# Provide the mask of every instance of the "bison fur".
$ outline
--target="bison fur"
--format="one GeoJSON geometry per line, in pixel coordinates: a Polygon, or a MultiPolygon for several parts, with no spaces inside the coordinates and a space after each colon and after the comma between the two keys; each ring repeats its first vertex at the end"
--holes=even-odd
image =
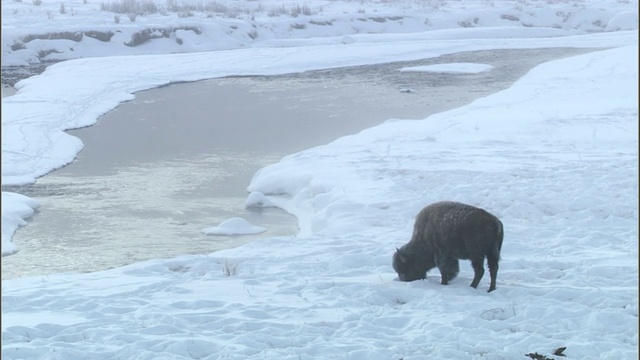
{"type": "Polygon", "coordinates": [[[426,278],[427,271],[437,266],[441,274],[441,282],[444,286],[457,276],[459,269],[459,259],[470,259],[474,272],[474,277],[470,286],[476,289],[484,274],[484,259],[487,259],[491,280],[488,292],[496,290],[496,280],[503,238],[503,225],[499,219],[485,210],[462,203],[445,201],[431,204],[420,211],[416,218],[412,237],[410,241],[396,251],[393,257],[393,267],[401,281],[412,281],[426,278]]]}

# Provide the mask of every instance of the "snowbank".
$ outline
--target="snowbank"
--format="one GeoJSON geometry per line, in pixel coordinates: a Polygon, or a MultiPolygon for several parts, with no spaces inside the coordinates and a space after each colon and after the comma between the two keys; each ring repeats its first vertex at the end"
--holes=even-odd
{"type": "Polygon", "coordinates": [[[609,31],[634,30],[638,28],[637,2],[629,1],[593,0],[576,2],[533,0],[525,2],[514,0],[461,2],[457,1],[335,1],[309,2],[270,0],[221,0],[199,3],[157,0],[94,3],[78,0],[70,0],[63,3],[3,0],[2,65],[7,66],[101,56],[199,52],[235,49],[246,47],[282,45],[283,40],[289,42],[286,46],[294,46],[296,41],[312,39],[333,43],[358,41],[363,34],[390,34],[430,32],[446,29],[482,29],[513,28],[509,36],[517,37],[536,28],[553,36],[609,31]],[[117,10],[116,4],[130,7],[116,12],[108,11],[104,8],[117,10]]]}
{"type": "Polygon", "coordinates": [[[15,245],[11,242],[11,238],[18,228],[27,224],[25,220],[33,215],[40,205],[37,201],[22,195],[10,192],[3,192],[2,193],[2,243],[2,255],[9,255],[18,251],[15,245]]]}

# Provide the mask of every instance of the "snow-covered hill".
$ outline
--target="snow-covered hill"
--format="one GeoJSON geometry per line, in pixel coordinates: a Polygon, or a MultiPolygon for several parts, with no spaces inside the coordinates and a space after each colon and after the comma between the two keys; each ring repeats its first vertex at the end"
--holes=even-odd
{"type": "MultiPolygon", "coordinates": [[[[40,0],[2,0],[2,66],[34,64],[41,62],[100,56],[196,52],[258,46],[283,46],[282,40],[303,39],[334,43],[356,41],[367,34],[410,33],[448,29],[516,27],[548,29],[546,36],[557,36],[595,32],[637,29],[637,1],[505,0],[456,1],[450,0],[386,0],[334,1],[221,0],[200,2],[184,1],[121,0],[117,1],[77,0],[54,1],[40,0]]],[[[293,46],[296,42],[288,42],[285,46],[293,46]]],[[[514,37],[520,33],[514,29],[514,37]]]]}

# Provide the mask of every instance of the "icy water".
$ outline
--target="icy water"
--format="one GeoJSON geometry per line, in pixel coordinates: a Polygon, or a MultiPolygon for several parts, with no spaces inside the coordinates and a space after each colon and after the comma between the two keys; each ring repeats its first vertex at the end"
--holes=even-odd
{"type": "Polygon", "coordinates": [[[2,189],[18,192],[38,200],[42,206],[26,227],[19,229],[13,239],[21,252],[2,258],[2,278],[6,279],[66,272],[92,272],[150,259],[173,257],[186,254],[206,254],[266,237],[293,235],[297,233],[296,219],[278,209],[249,210],[245,208],[246,188],[255,172],[288,154],[328,143],[335,139],[381,123],[388,119],[422,119],[432,114],[461,106],[508,87],[533,67],[546,61],[592,51],[587,49],[535,49],[486,51],[459,53],[426,60],[315,71],[281,76],[224,78],[191,83],[181,83],[137,93],[135,99],[104,115],[95,126],[69,132],[83,140],[85,147],[74,163],[39,179],[35,185],[2,189]],[[460,75],[408,72],[399,72],[400,68],[450,62],[473,62],[493,65],[495,69],[485,73],[460,75]],[[268,230],[263,234],[231,237],[202,235],[201,229],[217,225],[230,217],[241,217],[268,230]]]}

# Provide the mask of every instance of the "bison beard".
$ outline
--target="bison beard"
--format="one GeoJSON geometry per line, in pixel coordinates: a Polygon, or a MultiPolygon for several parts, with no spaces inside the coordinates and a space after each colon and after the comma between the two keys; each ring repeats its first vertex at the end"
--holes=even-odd
{"type": "Polygon", "coordinates": [[[477,287],[484,274],[484,259],[487,258],[491,281],[488,292],[496,290],[496,280],[503,237],[503,226],[499,219],[482,209],[457,202],[438,202],[425,207],[416,217],[412,239],[406,244],[397,250],[393,257],[393,267],[401,281],[412,281],[426,278],[427,271],[437,266],[442,276],[441,284],[445,285],[457,276],[459,269],[459,259],[470,259],[474,270],[474,278],[470,287],[477,287]]]}

